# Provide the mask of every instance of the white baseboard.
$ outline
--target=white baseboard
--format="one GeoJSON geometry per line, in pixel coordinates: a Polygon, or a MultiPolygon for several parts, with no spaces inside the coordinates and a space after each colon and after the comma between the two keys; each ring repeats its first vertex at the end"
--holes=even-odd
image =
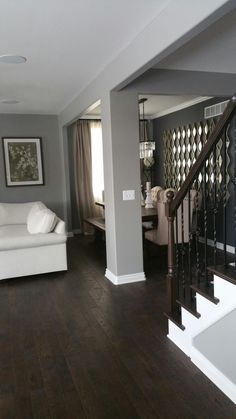
{"type": "Polygon", "coordinates": [[[73,231],[72,231],[74,235],[77,234],[81,234],[82,233],[81,229],[73,229],[73,231]]]}
{"type": "Polygon", "coordinates": [[[234,383],[230,380],[209,361],[204,355],[199,352],[196,348],[192,347],[191,357],[191,361],[224,393],[228,397],[236,404],[236,387],[234,383]]]}
{"type": "Polygon", "coordinates": [[[133,274],[123,275],[117,275],[113,274],[110,270],[106,269],[105,276],[108,279],[115,285],[119,285],[123,284],[132,283],[143,281],[145,281],[146,280],[145,273],[143,272],[133,274]]]}
{"type": "Polygon", "coordinates": [[[81,234],[82,233],[80,229],[75,229],[67,233],[67,236],[70,237],[74,237],[74,235],[79,234],[81,234]]]}
{"type": "Polygon", "coordinates": [[[183,352],[189,357],[190,357],[189,353],[189,349],[185,343],[184,343],[182,339],[178,339],[178,337],[173,335],[173,332],[172,334],[168,334],[167,337],[170,341],[171,341],[183,352]]]}

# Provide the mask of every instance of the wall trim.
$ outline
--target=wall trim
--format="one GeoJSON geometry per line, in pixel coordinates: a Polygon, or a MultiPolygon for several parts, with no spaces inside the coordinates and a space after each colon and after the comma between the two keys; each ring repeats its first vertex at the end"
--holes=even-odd
{"type": "MultiPolygon", "coordinates": [[[[230,245],[226,245],[226,250],[228,253],[235,254],[235,249],[234,247],[230,245]]],[[[223,250],[224,248],[224,247],[223,243],[219,242],[217,242],[216,245],[217,249],[223,250]]],[[[207,239],[207,244],[212,247],[214,247],[214,241],[211,239],[207,239]]],[[[199,237],[199,242],[204,243],[204,237],[199,237]]]]}
{"type": "Polygon", "coordinates": [[[66,236],[70,237],[74,237],[74,235],[83,233],[81,231],[81,229],[74,229],[66,234],[68,235],[66,236]]]}
{"type": "Polygon", "coordinates": [[[81,229],[73,229],[72,231],[74,235],[77,234],[81,234],[82,233],[81,229]]]}
{"type": "Polygon", "coordinates": [[[236,404],[236,385],[214,365],[198,350],[193,346],[191,353],[191,361],[210,379],[222,392],[236,404]]]}
{"type": "Polygon", "coordinates": [[[205,101],[206,101],[213,98],[209,96],[205,97],[199,96],[201,97],[196,97],[196,98],[182,103],[178,105],[174,106],[170,108],[157,113],[147,117],[150,119],[155,119],[178,111],[192,106],[205,101]]]}
{"type": "Polygon", "coordinates": [[[110,270],[106,269],[105,273],[105,277],[109,280],[115,285],[119,285],[123,284],[139,282],[144,281],[146,280],[145,273],[143,272],[133,274],[123,275],[117,275],[113,274],[110,270]]]}

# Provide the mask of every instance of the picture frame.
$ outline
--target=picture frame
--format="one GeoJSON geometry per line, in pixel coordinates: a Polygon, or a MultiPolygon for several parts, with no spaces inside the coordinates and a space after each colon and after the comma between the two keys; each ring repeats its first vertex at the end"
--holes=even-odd
{"type": "Polygon", "coordinates": [[[35,186],[44,184],[42,153],[42,142],[41,137],[23,137],[25,138],[17,137],[18,138],[10,137],[2,137],[3,145],[3,149],[5,169],[6,186],[12,187],[13,186],[35,186]]]}

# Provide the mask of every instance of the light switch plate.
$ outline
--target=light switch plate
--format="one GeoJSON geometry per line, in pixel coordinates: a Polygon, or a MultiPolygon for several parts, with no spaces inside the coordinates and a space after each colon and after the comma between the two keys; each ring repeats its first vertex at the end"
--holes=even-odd
{"type": "Polygon", "coordinates": [[[135,190],[123,190],[123,200],[134,200],[135,198],[135,190]]]}

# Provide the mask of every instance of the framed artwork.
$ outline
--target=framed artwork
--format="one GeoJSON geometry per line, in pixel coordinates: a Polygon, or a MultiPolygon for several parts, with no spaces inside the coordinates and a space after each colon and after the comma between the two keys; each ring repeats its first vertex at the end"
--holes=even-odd
{"type": "Polygon", "coordinates": [[[41,144],[41,138],[12,138],[7,137],[3,138],[2,137],[5,165],[6,186],[18,186],[41,185],[44,183],[43,176],[42,151],[41,144]]]}

